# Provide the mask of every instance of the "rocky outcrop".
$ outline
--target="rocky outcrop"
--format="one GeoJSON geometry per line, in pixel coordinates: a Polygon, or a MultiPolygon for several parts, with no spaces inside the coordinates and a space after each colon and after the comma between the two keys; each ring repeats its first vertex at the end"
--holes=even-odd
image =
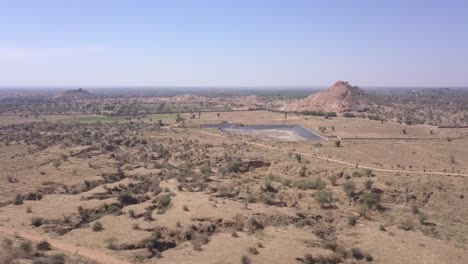
{"type": "Polygon", "coordinates": [[[62,92],[59,94],[53,97],[55,99],[86,99],[91,98],[94,96],[91,93],[81,88],[74,90],[70,90],[62,92]]]}
{"type": "Polygon", "coordinates": [[[332,85],[328,90],[311,95],[306,98],[286,106],[286,111],[311,111],[334,112],[339,113],[349,111],[356,111],[363,110],[370,107],[371,104],[365,96],[362,90],[357,87],[352,86],[347,82],[339,81],[332,85]]]}

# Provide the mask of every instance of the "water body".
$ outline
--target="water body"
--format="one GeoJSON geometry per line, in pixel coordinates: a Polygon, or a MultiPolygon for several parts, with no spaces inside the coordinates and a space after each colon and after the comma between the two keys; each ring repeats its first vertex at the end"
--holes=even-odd
{"type": "Polygon", "coordinates": [[[324,139],[312,131],[300,125],[247,125],[228,123],[219,123],[215,124],[207,124],[202,127],[217,128],[222,131],[229,134],[237,134],[248,135],[256,137],[260,139],[277,139],[287,141],[305,140],[318,141],[324,140],[324,139]]]}

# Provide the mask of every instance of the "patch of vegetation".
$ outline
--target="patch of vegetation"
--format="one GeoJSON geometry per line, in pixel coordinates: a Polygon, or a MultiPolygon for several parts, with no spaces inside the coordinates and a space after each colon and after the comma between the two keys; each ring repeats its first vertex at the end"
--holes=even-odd
{"type": "Polygon", "coordinates": [[[315,193],[315,198],[319,204],[323,207],[324,204],[328,204],[332,202],[333,197],[333,193],[330,191],[320,190],[315,193]]]}
{"type": "Polygon", "coordinates": [[[158,198],[158,202],[161,206],[161,207],[165,208],[169,206],[171,203],[171,196],[169,195],[163,195],[158,198]]]}
{"type": "Polygon", "coordinates": [[[47,251],[52,250],[52,248],[50,244],[50,243],[45,240],[41,241],[36,244],[36,250],[43,251],[47,251]]]}
{"type": "Polygon", "coordinates": [[[45,219],[44,219],[40,217],[34,217],[32,218],[31,219],[31,224],[36,227],[39,227],[46,223],[45,219]]]}
{"type": "Polygon", "coordinates": [[[241,257],[241,264],[252,264],[252,262],[249,257],[244,255],[244,256],[241,257]]]}
{"type": "Polygon", "coordinates": [[[409,231],[413,229],[414,227],[414,222],[409,219],[402,221],[398,226],[398,228],[405,230],[405,231],[409,231]]]}
{"type": "Polygon", "coordinates": [[[315,190],[320,190],[326,187],[326,182],[324,181],[319,177],[318,177],[313,180],[309,179],[301,179],[297,181],[296,180],[295,186],[300,189],[302,190],[306,190],[310,189],[315,190]]]}
{"type": "Polygon", "coordinates": [[[343,190],[344,190],[348,197],[351,197],[354,193],[356,189],[355,183],[354,182],[349,180],[350,181],[346,181],[342,186],[343,190]]]}

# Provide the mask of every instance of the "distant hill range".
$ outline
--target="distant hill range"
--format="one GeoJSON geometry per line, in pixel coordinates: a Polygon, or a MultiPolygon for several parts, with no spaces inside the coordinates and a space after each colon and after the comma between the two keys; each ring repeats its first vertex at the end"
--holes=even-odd
{"type": "Polygon", "coordinates": [[[290,111],[313,111],[332,112],[339,113],[351,111],[360,111],[368,108],[372,105],[368,99],[367,99],[362,90],[355,86],[351,86],[348,82],[338,81],[326,91],[313,94],[301,100],[297,101],[285,106],[283,110],[290,111]]]}
{"type": "Polygon", "coordinates": [[[81,88],[78,89],[65,91],[61,92],[52,98],[55,99],[85,99],[92,98],[93,96],[93,94],[81,88]]]}

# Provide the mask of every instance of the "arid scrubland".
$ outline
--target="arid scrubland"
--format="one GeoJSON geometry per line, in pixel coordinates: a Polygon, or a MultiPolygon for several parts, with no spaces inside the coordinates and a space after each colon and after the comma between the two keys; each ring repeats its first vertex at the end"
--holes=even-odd
{"type": "MultiPolygon", "coordinates": [[[[39,122],[1,126],[1,194],[0,225],[11,230],[24,230],[44,237],[100,251],[120,260],[132,263],[374,263],[463,263],[468,260],[466,250],[468,231],[466,227],[467,139],[466,131],[410,126],[358,119],[311,117],[291,114],[285,121],[282,114],[263,111],[248,112],[202,113],[200,119],[191,120],[188,113],[183,126],[172,127],[176,120],[168,120],[162,128],[157,121],[135,122],[127,120],[113,123],[39,122]],[[293,142],[259,141],[252,137],[223,135],[213,129],[203,129],[198,125],[218,120],[257,124],[263,116],[268,116],[271,123],[298,123],[317,131],[320,126],[329,141],[305,141],[293,142]],[[335,159],[353,164],[349,165],[330,161],[335,159]],[[446,172],[446,175],[434,175],[430,172],[446,172]],[[338,147],[334,140],[339,137],[341,141],[338,147]],[[378,171],[384,169],[407,172],[378,171]],[[376,167],[375,171],[361,167],[376,167]]],[[[38,253],[34,250],[24,254],[22,247],[28,242],[9,237],[4,239],[3,248],[11,254],[40,263],[53,258],[75,258],[72,254],[58,255],[38,253]],[[7,247],[19,248],[13,254],[7,247]]]]}
{"type": "MultiPolygon", "coordinates": [[[[339,114],[314,110],[281,112],[277,108],[296,99],[243,96],[226,98],[188,95],[162,98],[121,96],[96,97],[81,89],[49,99],[18,98],[2,101],[0,121],[0,206],[1,263],[353,263],[468,263],[467,239],[468,235],[466,202],[468,170],[468,133],[463,118],[448,118],[452,110],[463,113],[463,105],[457,102],[448,108],[440,108],[442,126],[427,125],[433,116],[422,122],[406,122],[424,111],[405,110],[412,118],[386,111],[398,103],[425,108],[427,104],[409,104],[403,92],[385,105],[374,107],[376,100],[365,99],[362,92],[344,82],[338,82],[339,89],[296,103],[300,107],[334,100],[335,93],[359,91],[359,97],[341,103],[341,107],[352,109],[353,101],[365,102],[369,109],[347,110],[339,114]],[[298,132],[278,129],[285,125],[296,125],[318,136],[316,140],[302,140],[298,132]],[[232,123],[231,131],[206,125],[232,123]],[[272,125],[266,130],[252,129],[257,125],[272,125]]],[[[422,95],[410,100],[422,100],[422,95]]]]}

